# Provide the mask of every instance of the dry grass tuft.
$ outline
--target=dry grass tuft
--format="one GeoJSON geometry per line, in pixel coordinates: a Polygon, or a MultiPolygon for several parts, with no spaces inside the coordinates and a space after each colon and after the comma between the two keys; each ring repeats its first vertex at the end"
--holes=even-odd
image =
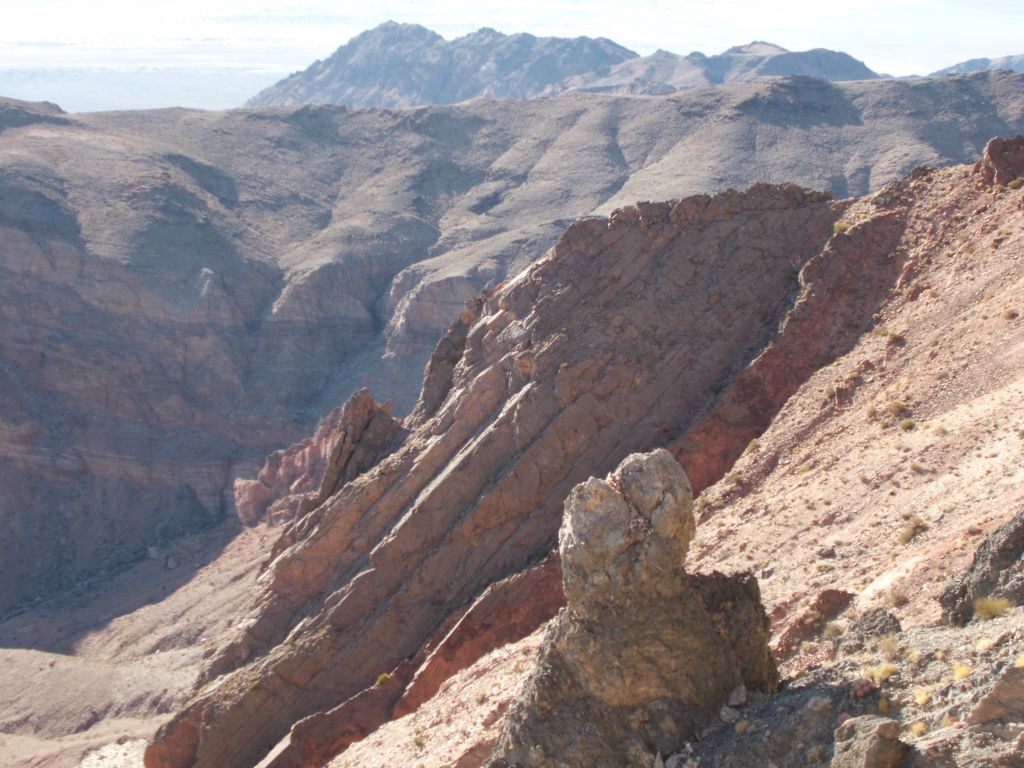
{"type": "Polygon", "coordinates": [[[916,515],[909,519],[899,533],[898,538],[900,543],[906,545],[916,537],[928,529],[927,523],[920,517],[916,515]]]}
{"type": "Polygon", "coordinates": [[[997,618],[1005,614],[1007,610],[1011,607],[1010,601],[1005,598],[979,597],[974,602],[974,615],[983,620],[989,620],[997,618]]]}

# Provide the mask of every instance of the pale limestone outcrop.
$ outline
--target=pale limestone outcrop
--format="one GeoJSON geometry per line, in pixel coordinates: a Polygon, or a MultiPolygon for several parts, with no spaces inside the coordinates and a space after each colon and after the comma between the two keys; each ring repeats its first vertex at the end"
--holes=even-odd
{"type": "Polygon", "coordinates": [[[629,455],[606,480],[592,478],[577,486],[566,499],[560,542],[567,605],[549,627],[536,668],[523,695],[510,712],[489,766],[527,768],[614,768],[649,764],[653,756],[675,754],[705,726],[740,685],[769,692],[777,687],[778,675],[768,647],[769,623],[752,576],[687,575],[684,558],[695,531],[690,483],[670,452],[629,455]]]}

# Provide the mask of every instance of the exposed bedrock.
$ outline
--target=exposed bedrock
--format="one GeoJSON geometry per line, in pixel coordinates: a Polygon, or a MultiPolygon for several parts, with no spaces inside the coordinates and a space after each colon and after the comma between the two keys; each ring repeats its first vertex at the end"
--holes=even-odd
{"type": "Polygon", "coordinates": [[[939,598],[945,619],[956,625],[964,626],[975,616],[975,600],[987,598],[1004,599],[1015,605],[1024,604],[1024,509],[986,538],[976,551],[970,567],[950,581],[939,598]]]}
{"type": "Polygon", "coordinates": [[[269,456],[255,479],[236,479],[234,483],[234,497],[237,514],[244,523],[251,524],[266,516],[276,522],[288,521],[322,503],[343,485],[374,465],[387,454],[401,433],[400,423],[392,417],[390,403],[382,405],[375,402],[367,389],[361,389],[322,419],[313,435],[286,449],[275,452],[269,456]]]}
{"type": "Polygon", "coordinates": [[[688,434],[700,425],[721,458],[737,453],[767,422],[786,394],[869,322],[883,286],[898,279],[899,185],[880,198],[876,212],[837,236],[832,226],[847,205],[797,187],[759,185],[745,193],[729,192],[660,204],[643,203],[572,225],[554,249],[524,272],[472,303],[446,334],[427,369],[421,397],[394,451],[287,526],[273,551],[247,615],[209,661],[198,690],[184,711],[159,731],[145,758],[148,766],[248,766],[256,763],[301,719],[338,707],[421,653],[432,637],[490,586],[536,562],[554,547],[568,491],[588,477],[605,475],[630,453],[674,443],[686,447],[688,434]],[[754,379],[766,394],[748,410],[733,410],[733,388],[746,386],[748,369],[776,347],[789,344],[801,348],[788,370],[775,363],[754,379]],[[835,285],[852,287],[848,292],[821,294],[835,285]],[[717,420],[727,440],[706,427],[717,420]]]}
{"type": "Polygon", "coordinates": [[[1015,180],[1024,176],[1024,135],[1018,135],[1012,138],[995,137],[986,144],[982,158],[975,166],[975,172],[979,174],[983,183],[989,185],[997,184],[1006,185],[1015,180]]]}
{"type": "Polygon", "coordinates": [[[592,478],[574,488],[567,499],[559,543],[567,605],[548,628],[535,671],[507,717],[489,768],[618,768],[650,764],[656,755],[677,753],[715,714],[739,685],[767,692],[775,691],[779,678],[768,647],[769,623],[753,576],[687,575],[683,564],[695,530],[690,483],[674,458],[664,449],[630,456],[606,480],[592,478]]]}

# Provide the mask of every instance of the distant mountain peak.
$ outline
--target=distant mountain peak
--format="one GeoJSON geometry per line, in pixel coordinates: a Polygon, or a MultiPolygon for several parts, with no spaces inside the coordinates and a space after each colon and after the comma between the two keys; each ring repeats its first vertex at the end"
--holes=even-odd
{"type": "Polygon", "coordinates": [[[327,58],[261,92],[248,102],[248,106],[295,106],[303,104],[337,103],[360,107],[398,108],[434,104],[450,104],[481,97],[496,99],[526,99],[577,90],[646,95],[670,93],[679,89],[749,81],[768,76],[809,76],[831,81],[874,79],[879,76],[849,54],[821,49],[796,53],[770,42],[756,40],[710,57],[698,52],[682,56],[660,49],[646,58],[606,38],[578,38],[538,37],[528,33],[507,34],[486,26],[450,41],[423,26],[390,21],[353,38],[327,58]]]}
{"type": "Polygon", "coordinates": [[[315,103],[340,103],[353,106],[390,108],[455,103],[474,98],[529,98],[566,89],[560,84],[572,77],[609,70],[612,66],[639,56],[634,52],[607,39],[582,37],[573,38],[539,37],[526,33],[508,34],[486,27],[450,41],[420,25],[391,22],[357,35],[327,58],[261,92],[249,102],[249,106],[291,106],[315,103]]]}
{"type": "Polygon", "coordinates": [[[732,47],[726,50],[723,55],[748,55],[771,56],[789,52],[787,49],[772,43],[764,41],[754,41],[745,45],[732,47]]]}

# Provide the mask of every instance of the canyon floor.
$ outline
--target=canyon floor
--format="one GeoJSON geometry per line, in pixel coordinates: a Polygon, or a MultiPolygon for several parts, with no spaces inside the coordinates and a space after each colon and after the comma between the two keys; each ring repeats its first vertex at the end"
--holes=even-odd
{"type": "Polygon", "coordinates": [[[88,766],[141,765],[141,747],[159,724],[183,702],[194,683],[206,648],[233,618],[252,588],[258,566],[273,538],[266,526],[248,528],[227,524],[215,530],[191,536],[106,580],[54,599],[0,623],[0,761],[5,766],[50,766],[57,768],[77,766],[89,754],[88,766]],[[116,755],[104,763],[96,749],[110,744],[102,754],[116,755]]]}

